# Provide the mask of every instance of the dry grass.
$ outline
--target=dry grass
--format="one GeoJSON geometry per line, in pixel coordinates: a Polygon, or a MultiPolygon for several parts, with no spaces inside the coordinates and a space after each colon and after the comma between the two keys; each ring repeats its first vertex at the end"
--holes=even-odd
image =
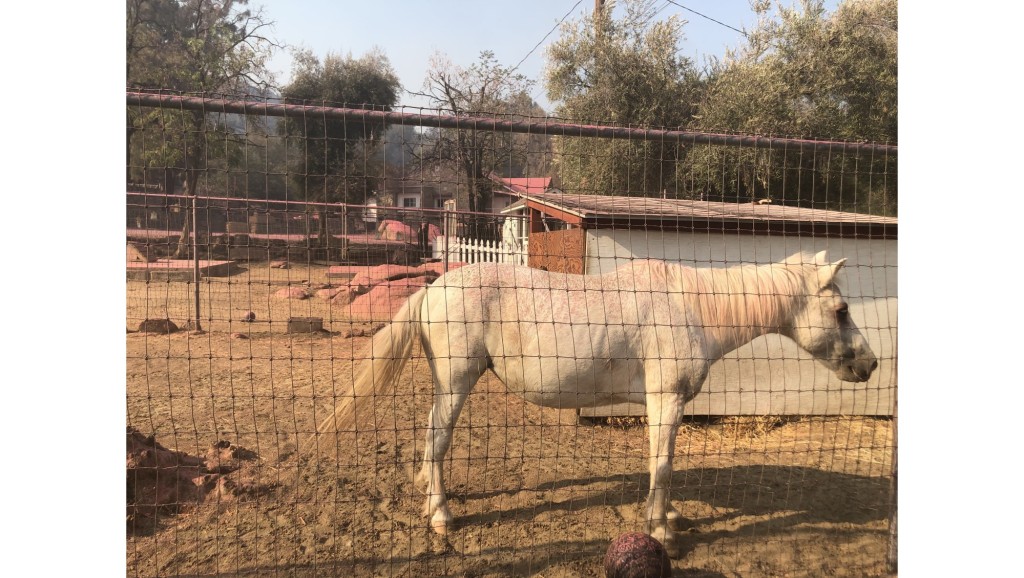
{"type": "Polygon", "coordinates": [[[725,416],[716,418],[718,422],[717,426],[722,428],[725,433],[736,438],[759,439],[764,437],[783,426],[800,420],[800,416],[757,415],[759,416],[725,416]]]}
{"type": "MultiPolygon", "coordinates": [[[[802,417],[798,416],[763,415],[765,416],[722,416],[690,417],[684,418],[683,427],[692,432],[699,430],[719,432],[723,435],[734,438],[758,439],[766,436],[782,426],[800,421],[802,417]]],[[[646,426],[648,422],[647,416],[613,416],[601,418],[593,418],[593,423],[621,429],[627,429],[646,426]]]]}
{"type": "Polygon", "coordinates": [[[613,417],[601,418],[595,418],[596,423],[603,423],[608,426],[623,429],[646,426],[648,424],[648,420],[646,416],[611,416],[613,417]]]}

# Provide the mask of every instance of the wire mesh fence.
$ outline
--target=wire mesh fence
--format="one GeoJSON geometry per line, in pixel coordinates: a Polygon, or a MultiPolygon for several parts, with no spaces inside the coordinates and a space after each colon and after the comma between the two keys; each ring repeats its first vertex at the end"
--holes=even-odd
{"type": "Polygon", "coordinates": [[[611,540],[627,532],[649,532],[666,548],[677,575],[869,576],[886,574],[895,476],[896,332],[896,151],[894,146],[571,124],[483,115],[467,117],[130,93],[126,207],[127,335],[127,566],[129,575],[601,576],[611,540]]]}

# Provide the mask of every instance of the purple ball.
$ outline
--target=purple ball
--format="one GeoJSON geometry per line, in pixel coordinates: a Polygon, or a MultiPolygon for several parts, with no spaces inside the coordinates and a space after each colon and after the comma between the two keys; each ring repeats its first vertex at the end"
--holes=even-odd
{"type": "Polygon", "coordinates": [[[669,578],[672,573],[671,561],[663,545],[648,534],[637,532],[629,532],[619,536],[609,545],[604,560],[604,567],[607,578],[669,578]]]}

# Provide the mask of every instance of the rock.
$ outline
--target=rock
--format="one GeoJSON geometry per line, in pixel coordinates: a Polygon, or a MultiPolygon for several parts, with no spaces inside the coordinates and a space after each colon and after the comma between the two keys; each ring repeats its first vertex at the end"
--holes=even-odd
{"type": "Polygon", "coordinates": [[[323,319],[319,317],[293,317],[288,320],[287,329],[287,333],[324,333],[323,323],[323,319]]]}
{"type": "Polygon", "coordinates": [[[367,328],[353,329],[345,333],[344,337],[348,338],[357,337],[371,337],[386,326],[386,323],[378,323],[367,328]]]}
{"type": "Polygon", "coordinates": [[[353,317],[366,319],[386,321],[390,320],[407,299],[425,285],[424,277],[402,279],[376,285],[368,292],[357,297],[347,306],[349,314],[353,317]]]}
{"type": "Polygon", "coordinates": [[[309,296],[304,288],[296,287],[287,287],[275,292],[274,296],[283,299],[307,299],[309,296]]]}
{"type": "Polygon", "coordinates": [[[329,287],[327,288],[320,289],[315,292],[315,296],[324,300],[329,301],[333,299],[339,292],[345,291],[348,289],[344,287],[329,287]]]}
{"type": "Polygon", "coordinates": [[[366,291],[366,288],[361,287],[359,288],[344,288],[333,295],[330,301],[333,305],[340,305],[342,306],[350,304],[353,300],[366,291]]]}
{"type": "Polygon", "coordinates": [[[426,277],[428,282],[434,281],[440,274],[431,268],[417,267],[413,267],[400,265],[385,264],[370,268],[363,272],[356,275],[349,283],[350,286],[374,286],[383,282],[396,280],[411,277],[426,277]]]}
{"type": "Polygon", "coordinates": [[[169,319],[146,319],[140,323],[138,330],[140,332],[164,334],[174,333],[180,329],[169,319]]]}

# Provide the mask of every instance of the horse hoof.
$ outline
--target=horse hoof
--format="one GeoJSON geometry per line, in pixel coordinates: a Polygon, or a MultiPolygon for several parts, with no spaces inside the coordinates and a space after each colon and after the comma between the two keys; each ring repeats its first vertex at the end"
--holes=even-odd
{"type": "Polygon", "coordinates": [[[683,516],[676,510],[672,509],[667,512],[667,521],[670,528],[675,531],[679,532],[691,529],[694,525],[692,520],[683,516]]]}
{"type": "Polygon", "coordinates": [[[430,519],[430,524],[431,528],[435,533],[443,536],[447,534],[452,521],[452,517],[446,506],[443,506],[436,509],[433,515],[430,519]]]}
{"type": "Polygon", "coordinates": [[[681,546],[671,540],[669,544],[663,544],[668,555],[672,559],[679,559],[683,557],[683,552],[681,546]]]}
{"type": "Polygon", "coordinates": [[[668,555],[672,559],[678,559],[683,557],[683,548],[678,535],[671,531],[665,531],[662,527],[652,532],[651,536],[660,542],[665,549],[668,555]]]}
{"type": "Polygon", "coordinates": [[[431,528],[433,532],[441,536],[446,536],[448,532],[448,524],[444,521],[431,521],[431,528]]]}

